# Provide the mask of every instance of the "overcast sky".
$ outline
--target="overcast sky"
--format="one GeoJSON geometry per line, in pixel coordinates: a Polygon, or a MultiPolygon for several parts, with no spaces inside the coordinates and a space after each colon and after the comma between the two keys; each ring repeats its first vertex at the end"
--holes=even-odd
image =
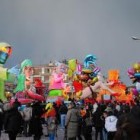
{"type": "Polygon", "coordinates": [[[0,40],[8,43],[13,46],[13,53],[7,62],[6,67],[11,67],[17,64],[20,64],[20,62],[27,58],[32,60],[34,65],[47,63],[51,60],[58,60],[76,58],[82,62],[87,54],[95,54],[98,59],[97,63],[100,68],[101,66],[102,74],[106,76],[109,69],[119,69],[120,71],[121,80],[128,85],[132,84],[127,75],[127,69],[135,62],[140,61],[140,41],[133,41],[130,36],[136,36],[140,37],[140,0],[0,0],[0,40]]]}

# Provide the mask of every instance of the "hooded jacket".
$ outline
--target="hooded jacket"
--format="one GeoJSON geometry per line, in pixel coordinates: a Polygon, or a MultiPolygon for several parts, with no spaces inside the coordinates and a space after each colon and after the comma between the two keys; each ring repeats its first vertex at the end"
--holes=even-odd
{"type": "Polygon", "coordinates": [[[110,116],[108,116],[105,120],[105,127],[108,133],[109,132],[113,132],[117,131],[116,124],[117,124],[117,120],[118,120],[116,116],[112,115],[110,116]]]}

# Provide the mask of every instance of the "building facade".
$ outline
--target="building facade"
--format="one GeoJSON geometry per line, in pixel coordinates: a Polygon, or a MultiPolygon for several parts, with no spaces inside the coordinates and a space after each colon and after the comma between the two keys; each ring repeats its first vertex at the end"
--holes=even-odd
{"type": "Polygon", "coordinates": [[[49,79],[52,72],[55,68],[56,67],[53,63],[49,63],[48,65],[37,66],[33,66],[33,74],[31,78],[32,82],[33,80],[33,83],[36,78],[40,79],[43,83],[44,85],[48,87],[49,83],[49,79]]]}

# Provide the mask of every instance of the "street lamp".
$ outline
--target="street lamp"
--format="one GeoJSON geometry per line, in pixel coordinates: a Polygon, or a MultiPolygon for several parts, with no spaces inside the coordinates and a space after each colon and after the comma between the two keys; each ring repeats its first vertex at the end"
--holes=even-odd
{"type": "Polygon", "coordinates": [[[134,40],[140,40],[140,38],[134,36],[130,37],[134,40]]]}

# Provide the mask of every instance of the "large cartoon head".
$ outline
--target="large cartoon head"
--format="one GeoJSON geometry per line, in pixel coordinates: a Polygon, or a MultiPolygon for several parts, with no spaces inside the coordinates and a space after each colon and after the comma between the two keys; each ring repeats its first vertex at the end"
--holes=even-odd
{"type": "Polygon", "coordinates": [[[12,48],[10,44],[9,46],[9,44],[4,42],[0,42],[0,64],[5,64],[6,62],[6,61],[11,54],[12,52],[12,48]]]}
{"type": "Polygon", "coordinates": [[[67,73],[68,67],[66,64],[58,62],[57,60],[55,63],[56,67],[55,72],[58,74],[62,74],[67,73]]]}
{"type": "Polygon", "coordinates": [[[96,63],[97,57],[94,55],[91,54],[87,55],[84,61],[84,66],[85,68],[89,68],[94,69],[91,67],[96,65],[96,63]]]}
{"type": "Polygon", "coordinates": [[[32,73],[32,69],[33,71],[32,66],[32,61],[28,59],[25,59],[21,64],[21,73],[27,73],[25,72],[32,73]]]}

